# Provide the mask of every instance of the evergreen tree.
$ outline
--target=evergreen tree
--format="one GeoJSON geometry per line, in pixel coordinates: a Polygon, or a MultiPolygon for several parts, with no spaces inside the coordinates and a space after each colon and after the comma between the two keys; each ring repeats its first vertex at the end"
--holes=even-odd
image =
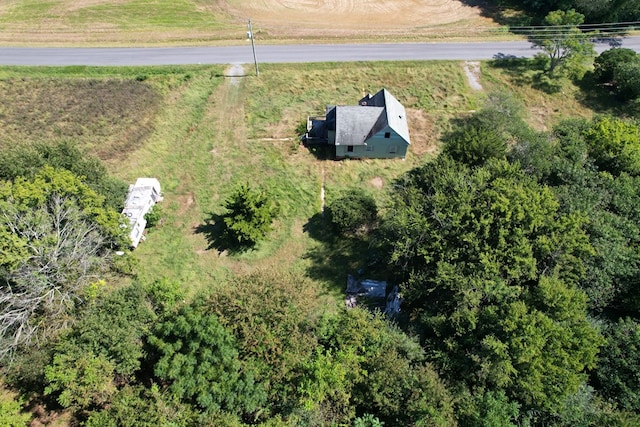
{"type": "Polygon", "coordinates": [[[240,185],[234,192],[226,202],[225,206],[228,212],[224,217],[225,231],[231,242],[241,247],[252,247],[262,239],[271,229],[271,225],[278,212],[277,206],[264,192],[252,189],[247,185],[240,185]]]}

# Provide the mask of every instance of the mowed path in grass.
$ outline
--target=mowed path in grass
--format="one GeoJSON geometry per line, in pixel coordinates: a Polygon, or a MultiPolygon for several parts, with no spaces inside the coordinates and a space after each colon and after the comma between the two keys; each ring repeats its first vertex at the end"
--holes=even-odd
{"type": "Polygon", "coordinates": [[[480,8],[469,6],[458,0],[256,0],[81,0],[6,0],[0,3],[0,45],[135,45],[164,44],[193,45],[242,43],[246,34],[247,18],[253,19],[255,36],[263,43],[271,40],[301,42],[308,40],[324,41],[415,40],[452,38],[470,38],[487,35],[498,27],[491,20],[482,16],[480,8]]]}
{"type": "Polygon", "coordinates": [[[303,272],[305,268],[300,265],[309,242],[302,230],[303,224],[300,220],[312,215],[315,189],[320,184],[304,170],[310,165],[294,166],[281,153],[280,146],[272,141],[258,141],[248,138],[245,123],[245,98],[242,77],[211,77],[204,73],[194,73],[190,81],[167,96],[165,108],[158,117],[155,132],[144,147],[125,162],[112,163],[111,168],[122,177],[124,172],[128,180],[135,179],[133,173],[158,177],[164,186],[165,200],[162,205],[166,218],[159,227],[149,233],[147,241],[137,249],[136,254],[141,261],[140,276],[144,280],[153,280],[159,277],[168,277],[178,281],[193,291],[225,283],[232,276],[247,274],[257,269],[303,272]],[[247,183],[253,187],[264,189],[274,196],[281,205],[282,214],[274,225],[274,231],[266,242],[255,249],[241,254],[228,254],[221,240],[220,215],[224,213],[224,201],[239,183],[247,183]]]}

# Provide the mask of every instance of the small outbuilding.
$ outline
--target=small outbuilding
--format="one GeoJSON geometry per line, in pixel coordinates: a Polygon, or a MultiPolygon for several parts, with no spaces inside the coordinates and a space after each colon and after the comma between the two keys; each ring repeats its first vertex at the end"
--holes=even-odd
{"type": "Polygon", "coordinates": [[[130,225],[130,232],[131,246],[136,248],[142,238],[147,223],[145,216],[152,208],[156,203],[163,200],[160,184],[156,178],[138,178],[135,184],[130,185],[129,190],[122,213],[128,218],[130,225]]]}
{"type": "Polygon", "coordinates": [[[335,146],[335,159],[352,158],[405,158],[410,142],[409,129],[405,110],[401,103],[384,88],[374,95],[369,94],[361,99],[357,106],[328,106],[324,117],[309,117],[307,121],[307,134],[302,138],[310,144],[327,144],[335,146]]]}

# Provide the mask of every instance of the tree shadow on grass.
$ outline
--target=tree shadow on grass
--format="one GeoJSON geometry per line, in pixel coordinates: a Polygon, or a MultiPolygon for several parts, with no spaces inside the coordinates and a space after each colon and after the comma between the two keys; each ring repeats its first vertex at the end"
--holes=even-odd
{"type": "Polygon", "coordinates": [[[310,218],[303,228],[317,243],[304,254],[304,259],[310,260],[311,264],[307,270],[307,275],[313,279],[331,284],[334,291],[345,292],[348,274],[362,278],[369,278],[379,280],[387,280],[387,267],[378,251],[370,242],[369,236],[350,236],[340,235],[333,231],[330,223],[319,213],[310,218]]]}
{"type": "Polygon", "coordinates": [[[252,248],[254,246],[246,245],[242,245],[235,241],[230,239],[225,229],[224,216],[211,213],[209,217],[205,219],[204,223],[197,226],[194,230],[196,234],[203,234],[208,242],[207,250],[212,250],[214,249],[220,252],[226,251],[231,254],[236,254],[244,252],[252,248]]]}
{"type": "Polygon", "coordinates": [[[601,84],[596,79],[592,71],[590,71],[579,81],[575,82],[577,86],[582,90],[576,96],[579,103],[599,114],[608,114],[618,116],[637,116],[639,112],[636,104],[619,100],[614,93],[612,87],[601,84]]]}
{"type": "Polygon", "coordinates": [[[521,57],[500,53],[494,55],[492,60],[488,61],[488,65],[491,67],[504,70],[505,74],[515,83],[521,85],[531,85],[533,81],[532,75],[537,71],[535,62],[531,58],[521,57]]]}
{"type": "Polygon", "coordinates": [[[461,0],[461,3],[471,7],[478,7],[481,11],[481,16],[489,18],[500,25],[512,27],[527,26],[535,23],[537,20],[523,11],[519,11],[514,8],[507,8],[500,6],[496,6],[495,1],[481,0],[461,0]]]}
{"type": "Polygon", "coordinates": [[[562,90],[563,86],[564,77],[551,77],[547,72],[543,71],[544,65],[536,58],[517,57],[517,56],[499,53],[494,56],[493,60],[488,62],[489,66],[503,70],[513,84],[520,86],[529,86],[537,90],[550,94],[558,93],[562,90]]]}

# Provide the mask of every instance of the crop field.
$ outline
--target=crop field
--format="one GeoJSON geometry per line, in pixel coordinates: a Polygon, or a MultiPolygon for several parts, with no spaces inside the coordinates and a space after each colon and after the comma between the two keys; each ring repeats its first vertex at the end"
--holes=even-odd
{"type": "Polygon", "coordinates": [[[120,45],[241,43],[245,39],[247,19],[252,19],[256,38],[262,42],[345,41],[365,41],[373,39],[380,41],[443,39],[468,39],[477,36],[496,35],[497,25],[488,18],[484,17],[480,8],[455,0],[322,0],[315,1],[299,0],[105,0],[7,0],[0,3],[0,44],[20,45],[120,45]]]}
{"type": "Polygon", "coordinates": [[[46,140],[70,140],[105,162],[113,174],[130,183],[140,176],[159,177],[165,193],[164,218],[135,252],[140,261],[139,277],[145,281],[165,277],[177,280],[192,291],[223,285],[229,278],[264,269],[310,277],[324,294],[333,298],[341,294],[347,274],[368,263],[368,253],[348,242],[325,242],[322,237],[327,234],[321,215],[321,187],[325,188],[327,201],[353,187],[363,188],[375,195],[382,208],[396,176],[429,159],[438,151],[438,137],[449,128],[449,120],[482,107],[487,91],[511,91],[516,98],[526,99],[531,123],[542,129],[560,119],[564,112],[587,116],[591,112],[573,96],[552,96],[514,83],[505,71],[483,64],[478,77],[485,90],[472,90],[461,62],[382,62],[378,63],[300,64],[263,65],[260,77],[225,77],[225,69],[215,66],[123,68],[0,68],[0,97],[5,100],[0,109],[0,139],[2,146],[46,140]],[[299,144],[298,131],[308,115],[321,115],[326,104],[354,104],[367,92],[375,92],[384,86],[407,107],[412,143],[406,160],[331,161],[299,144]],[[220,242],[218,217],[224,212],[224,202],[236,185],[243,183],[265,190],[277,200],[281,213],[269,238],[255,249],[241,254],[228,252],[220,242]]]}

